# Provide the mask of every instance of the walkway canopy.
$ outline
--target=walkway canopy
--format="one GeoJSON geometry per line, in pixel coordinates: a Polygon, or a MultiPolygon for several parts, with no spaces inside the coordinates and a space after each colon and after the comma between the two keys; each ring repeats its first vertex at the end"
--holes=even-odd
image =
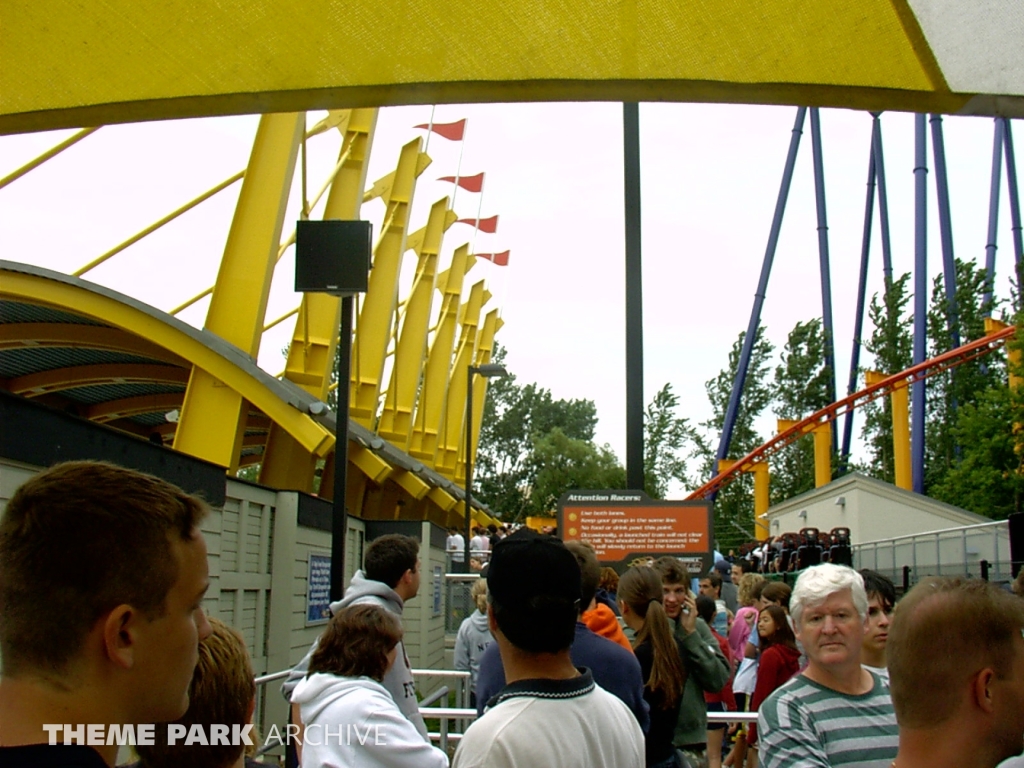
{"type": "Polygon", "coordinates": [[[565,100],[746,102],[1024,117],[1024,5],[1018,0],[867,0],[843,3],[813,0],[723,0],[716,2],[658,2],[514,0],[498,3],[473,0],[355,0],[345,3],[310,0],[260,1],[243,5],[175,0],[113,0],[104,4],[5,0],[0,48],[0,134],[195,116],[402,104],[565,100]]]}

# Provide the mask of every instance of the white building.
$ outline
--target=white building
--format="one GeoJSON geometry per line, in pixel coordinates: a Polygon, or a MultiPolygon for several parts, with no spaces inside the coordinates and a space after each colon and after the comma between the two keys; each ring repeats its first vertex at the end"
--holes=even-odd
{"type": "Polygon", "coordinates": [[[979,576],[983,559],[990,564],[992,578],[1010,578],[1009,532],[1006,521],[995,521],[942,502],[857,473],[851,473],[827,485],[792,498],[769,509],[767,514],[772,537],[811,526],[825,532],[837,527],[849,527],[855,568],[871,568],[888,574],[899,583],[903,566],[910,567],[914,580],[928,574],[979,576]]]}
{"type": "Polygon", "coordinates": [[[825,533],[836,527],[849,527],[853,544],[991,522],[988,518],[858,473],[851,473],[826,485],[799,495],[770,508],[767,513],[770,535],[775,536],[788,532],[798,532],[801,528],[814,527],[825,533]]]}

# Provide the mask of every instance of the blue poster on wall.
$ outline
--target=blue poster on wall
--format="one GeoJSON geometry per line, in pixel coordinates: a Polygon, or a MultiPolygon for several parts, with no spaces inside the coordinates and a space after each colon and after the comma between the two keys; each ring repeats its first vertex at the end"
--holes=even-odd
{"type": "Polygon", "coordinates": [[[306,625],[323,624],[331,618],[330,607],[331,556],[327,554],[317,554],[310,552],[308,566],[307,597],[306,625]]]}
{"type": "Polygon", "coordinates": [[[435,565],[433,569],[433,604],[432,608],[434,616],[440,616],[442,612],[442,592],[443,570],[441,565],[435,565]]]}

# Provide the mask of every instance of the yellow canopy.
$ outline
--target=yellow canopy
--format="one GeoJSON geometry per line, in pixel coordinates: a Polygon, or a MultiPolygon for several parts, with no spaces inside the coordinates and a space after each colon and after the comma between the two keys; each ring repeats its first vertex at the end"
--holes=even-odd
{"type": "Polygon", "coordinates": [[[587,0],[505,0],[499,3],[474,0],[350,0],[258,0],[248,3],[217,3],[201,0],[109,0],[101,4],[58,0],[3,0],[0,46],[0,133],[193,116],[395,104],[567,100],[707,101],[791,104],[1024,116],[1024,4],[1017,0],[865,0],[838,3],[824,0],[587,0]]]}

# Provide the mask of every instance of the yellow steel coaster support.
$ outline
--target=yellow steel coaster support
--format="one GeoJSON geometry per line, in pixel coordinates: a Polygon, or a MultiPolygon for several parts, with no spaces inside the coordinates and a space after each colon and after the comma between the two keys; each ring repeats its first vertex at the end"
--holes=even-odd
{"type": "Polygon", "coordinates": [[[421,140],[417,138],[402,148],[398,165],[390,184],[386,185],[381,194],[387,208],[380,238],[377,244],[367,290],[361,308],[354,337],[350,409],[351,419],[370,429],[374,429],[385,359],[397,303],[398,287],[402,259],[406,246],[406,227],[417,178],[430,163],[429,157],[420,151],[421,140]]]}
{"type": "MultiPolygon", "coordinates": [[[[340,298],[320,293],[303,294],[294,329],[284,376],[321,400],[326,401],[337,347],[341,302],[340,298]]],[[[368,163],[369,151],[378,109],[351,109],[331,114],[344,134],[339,160],[345,160],[332,185],[325,205],[324,219],[352,220],[358,218],[368,163]]],[[[271,427],[260,471],[260,483],[278,489],[312,491],[315,457],[275,424],[271,427]]]]}
{"type": "Polygon", "coordinates": [[[769,525],[767,517],[770,500],[769,492],[770,488],[770,475],[768,462],[762,461],[753,465],[754,481],[754,509],[755,535],[758,541],[766,540],[769,536],[769,525]]]}
{"type": "Polygon", "coordinates": [[[450,267],[438,276],[437,285],[443,296],[437,329],[431,344],[415,414],[413,430],[409,443],[409,454],[428,465],[434,466],[439,434],[445,413],[451,361],[461,295],[464,278],[474,265],[476,259],[469,257],[469,245],[462,245],[454,252],[450,267]]]}
{"type": "MultiPolygon", "coordinates": [[[[1012,346],[1012,340],[1007,344],[1008,370],[1008,382],[1011,390],[1016,390],[1022,384],[1022,378],[1018,372],[1021,365],[1021,350],[1012,346]]],[[[990,317],[984,319],[984,330],[986,334],[991,334],[1008,328],[1009,324],[1000,321],[990,317]]]]}
{"type": "MultiPolygon", "coordinates": [[[[206,328],[254,357],[258,353],[271,281],[280,241],[283,220],[305,118],[304,114],[269,114],[261,118],[207,315],[206,328]]],[[[242,396],[204,370],[194,367],[188,386],[174,443],[175,449],[230,468],[232,472],[237,469],[246,413],[242,396]]]]}
{"type": "MultiPolygon", "coordinates": [[[[762,461],[751,464],[745,464],[740,471],[754,474],[754,533],[757,540],[762,542],[769,537],[769,527],[767,517],[769,502],[770,474],[767,462],[762,461]]],[[[727,471],[737,464],[737,460],[725,459],[717,461],[717,471],[721,473],[727,471]]],[[[780,430],[782,432],[782,424],[787,420],[779,420],[780,430]]],[[[796,424],[792,420],[789,425],[796,424]]]]}
{"type": "MultiPolygon", "coordinates": [[[[498,310],[494,309],[487,314],[478,336],[475,365],[479,366],[490,363],[493,352],[495,333],[505,324],[498,316],[498,310]]],[[[480,433],[489,378],[482,376],[474,376],[471,447],[474,466],[476,459],[477,447],[480,433]]],[[[460,439],[456,470],[456,482],[465,485],[465,440],[460,439]]]]}
{"type": "Polygon", "coordinates": [[[456,214],[448,209],[448,197],[438,201],[432,206],[426,227],[408,236],[408,243],[418,254],[417,268],[396,348],[395,358],[383,408],[378,426],[378,434],[403,450],[407,450],[412,430],[412,417],[426,357],[426,348],[429,322],[436,280],[437,263],[444,232],[457,218],[456,214]]]}
{"type": "MultiPolygon", "coordinates": [[[[911,447],[909,409],[909,386],[905,380],[896,384],[890,395],[892,415],[893,445],[895,486],[907,490],[913,490],[912,481],[911,447]]],[[[866,386],[871,386],[889,377],[889,374],[868,370],[865,375],[866,386]]]]}
{"type": "Polygon", "coordinates": [[[454,477],[459,447],[463,434],[467,396],[467,370],[475,356],[475,348],[481,308],[490,295],[485,291],[483,281],[478,281],[471,289],[469,299],[460,309],[460,318],[462,329],[451,370],[443,425],[439,437],[434,468],[449,479],[454,477]]]}
{"type": "Polygon", "coordinates": [[[814,441],[815,487],[821,487],[831,482],[832,469],[831,456],[832,447],[831,438],[831,422],[827,421],[815,427],[813,431],[814,441]]]}

